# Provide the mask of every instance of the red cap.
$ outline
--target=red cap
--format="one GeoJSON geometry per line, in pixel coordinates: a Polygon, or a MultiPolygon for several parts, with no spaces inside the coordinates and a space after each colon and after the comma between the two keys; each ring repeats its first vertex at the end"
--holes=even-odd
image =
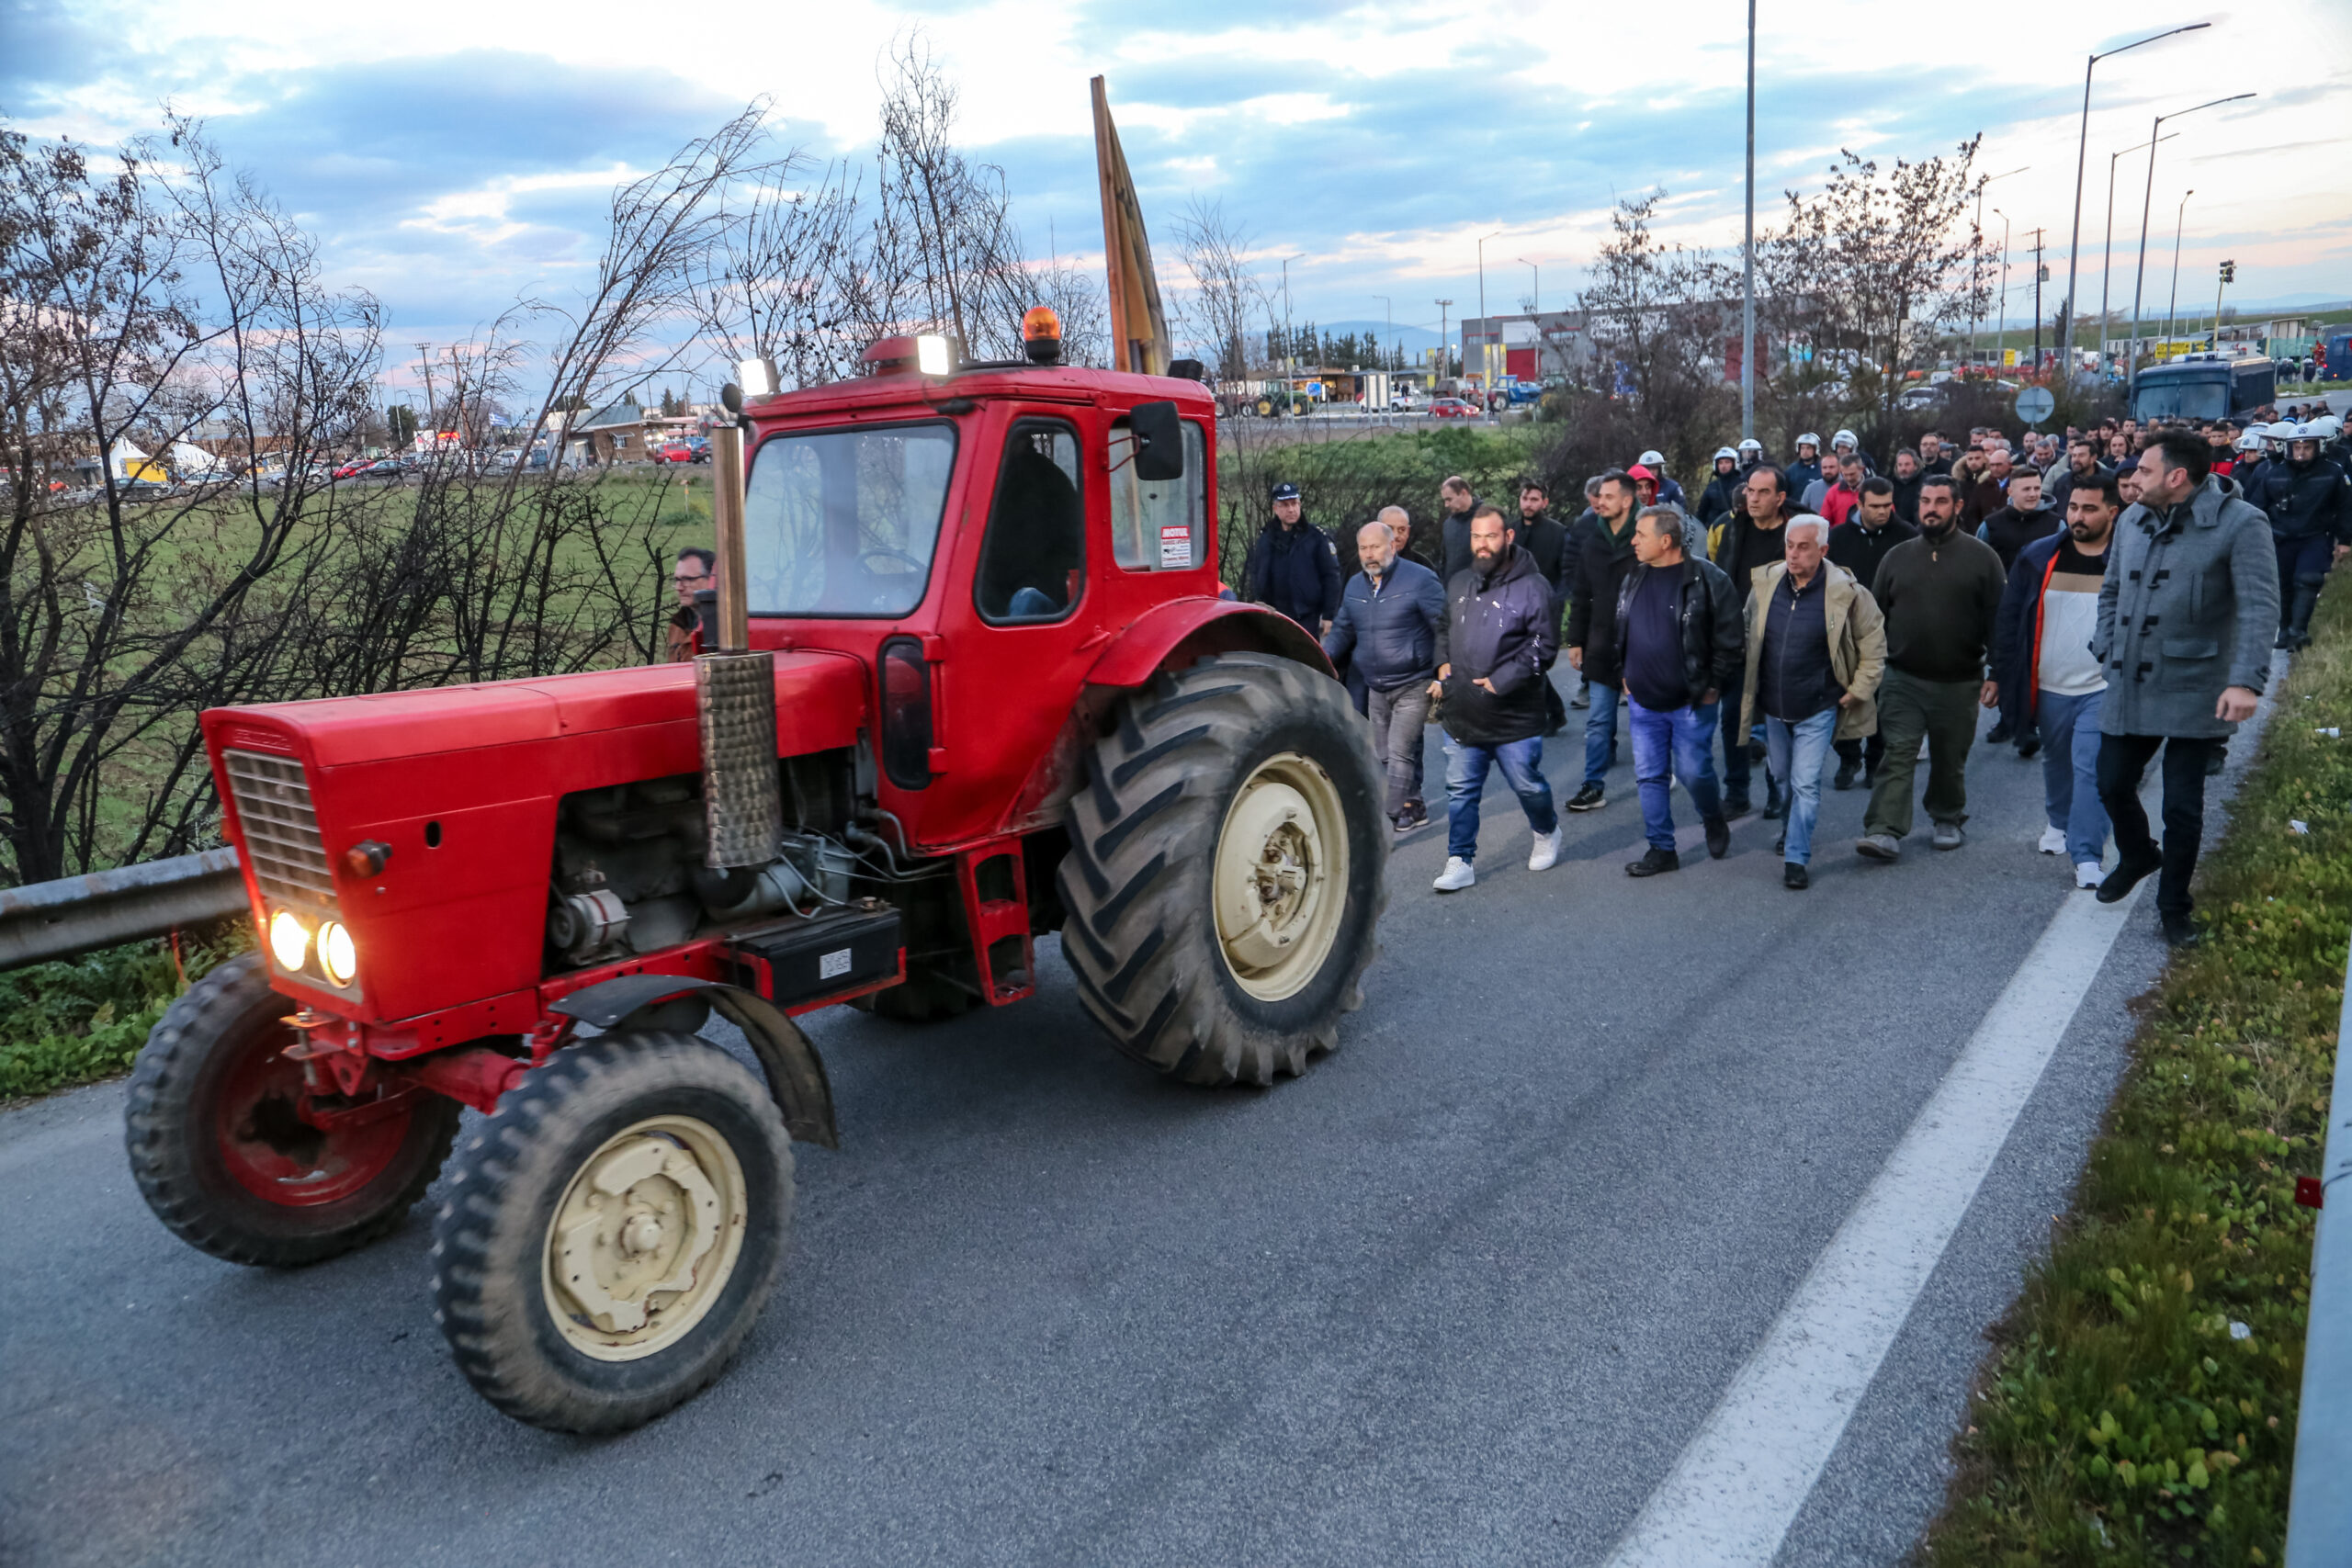
{"type": "Polygon", "coordinates": [[[1636,479],[1655,479],[1656,477],[1645,466],[1637,463],[1626,470],[1628,477],[1636,479]]]}

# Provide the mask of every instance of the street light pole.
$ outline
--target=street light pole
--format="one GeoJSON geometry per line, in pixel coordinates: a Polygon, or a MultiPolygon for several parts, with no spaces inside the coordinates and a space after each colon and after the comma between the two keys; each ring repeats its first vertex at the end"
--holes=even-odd
{"type": "Polygon", "coordinates": [[[2180,118],[2220,105],[2251,98],[2258,95],[2247,92],[2204,103],[2188,109],[2154,118],[2148,145],[2149,164],[2143,195],[2143,224],[2135,277],[2132,340],[2128,351],[2127,406],[2136,394],[2137,363],[2138,356],[2136,346],[2142,324],[2142,308],[2144,280],[2144,263],[2153,191],[2154,155],[2161,126],[2168,119],[2180,118]]]}
{"type": "Polygon", "coordinates": [[[1387,344],[1389,354],[1394,355],[1397,353],[1397,346],[1395,341],[1393,316],[1393,305],[1387,296],[1371,296],[1381,299],[1384,304],[1387,326],[1387,344]]]}
{"type": "MultiPolygon", "coordinates": [[[[2100,322],[2099,365],[2100,374],[2104,375],[2108,354],[2110,314],[2109,288],[2111,277],[2112,222],[2116,162],[2126,153],[2139,150],[2137,141],[2111,154],[2106,230],[2102,264],[2102,300],[2100,322]]],[[[2160,140],[2171,140],[2179,133],[2175,132],[2160,140]]]]}
{"type": "Polygon", "coordinates": [[[1493,372],[1491,338],[1496,335],[1492,319],[1488,316],[1484,294],[1483,245],[1486,240],[1498,236],[1500,231],[1497,231],[1480,238],[1477,243],[1479,316],[1482,322],[1482,354],[1479,389],[1482,418],[1493,418],[1491,407],[1493,372]]]}
{"type": "Polygon", "coordinates": [[[1441,340],[1439,350],[1438,379],[1446,379],[1448,375],[1447,363],[1448,356],[1447,344],[1447,312],[1453,301],[1449,299],[1435,300],[1441,307],[1441,340]]]}
{"type": "Polygon", "coordinates": [[[2080,215],[2093,69],[2099,61],[2169,37],[2211,26],[2202,22],[2177,28],[2103,53],[2093,53],[2088,57],[2078,145],[2077,184],[2075,197],[2073,227],[2069,248],[2069,279],[2059,333],[2064,351],[2071,355],[2071,336],[2075,315],[2080,215]]]}
{"type": "Polygon", "coordinates": [[[1997,339],[1995,353],[1997,359],[2006,349],[2006,320],[2008,264],[2007,252],[2011,223],[2009,217],[1999,209],[1994,209],[1994,214],[2004,218],[2004,236],[2001,246],[2000,289],[1996,330],[1997,339]]]}
{"type": "Polygon", "coordinates": [[[2185,191],[2177,209],[2176,245],[2168,299],[2165,339],[2167,349],[2174,336],[2175,317],[2177,307],[2179,255],[2186,201],[2194,194],[2193,188],[2185,191]]]}
{"type": "Polygon", "coordinates": [[[1982,321],[1981,304],[1976,303],[1981,265],[1978,258],[1981,252],[1984,190],[1992,183],[2028,171],[2030,166],[2021,166],[1998,175],[1985,177],[1978,182],[1976,192],[1977,204],[1976,243],[1972,252],[1972,302],[1973,312],[1972,319],[1969,346],[1969,362],[1973,367],[1976,350],[1976,342],[1982,321]]]}
{"type": "Polygon", "coordinates": [[[1743,254],[1743,347],[1741,375],[1742,440],[1754,438],[1755,298],[1754,291],[1756,0],[1748,0],[1747,16],[1746,156],[1746,208],[1743,254]]]}
{"type": "Polygon", "coordinates": [[[1531,306],[1531,314],[1540,315],[1540,268],[1537,265],[1523,258],[1514,258],[1529,265],[1533,278],[1531,306]]]}

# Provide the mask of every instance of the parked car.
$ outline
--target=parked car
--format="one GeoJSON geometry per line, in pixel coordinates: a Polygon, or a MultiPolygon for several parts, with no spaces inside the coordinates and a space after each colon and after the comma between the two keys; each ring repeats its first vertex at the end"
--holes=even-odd
{"type": "Polygon", "coordinates": [[[672,464],[705,463],[710,460],[707,442],[698,445],[691,442],[682,441],[669,444],[662,447],[657,455],[657,461],[672,464]]]}
{"type": "Polygon", "coordinates": [[[1426,411],[1431,418],[1474,418],[1479,412],[1470,403],[1461,399],[1449,397],[1431,400],[1426,411]]]}

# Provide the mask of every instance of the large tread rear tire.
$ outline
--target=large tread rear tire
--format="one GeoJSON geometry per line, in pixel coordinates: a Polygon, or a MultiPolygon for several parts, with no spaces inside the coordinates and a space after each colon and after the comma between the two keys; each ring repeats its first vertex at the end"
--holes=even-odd
{"type": "Polygon", "coordinates": [[[1337,1046],[1339,1015],[1361,1004],[1360,976],[1376,953],[1376,928],[1385,900],[1389,832],[1382,813],[1383,784],[1364,727],[1338,682],[1290,660],[1255,653],[1227,653],[1158,678],[1114,706],[1113,725],[1090,753],[1087,780],[1070,804],[1069,850],[1057,875],[1067,919],[1063,944],[1083,1003],[1123,1051],[1182,1080],[1201,1085],[1268,1084],[1337,1046]],[[1212,891],[1222,836],[1239,791],[1283,758],[1300,759],[1328,780],[1346,847],[1337,924],[1322,959],[1290,994],[1268,998],[1245,985],[1221,938],[1212,891]]]}
{"type": "Polygon", "coordinates": [[[406,1111],[354,1134],[321,1134],[300,1122],[293,1107],[302,1081],[300,1067],[278,1054],[300,1036],[281,1021],[296,1005],[271,987],[259,953],[240,955],[211,971],[169,1006],[137,1058],[126,1103],[126,1146],[136,1184],[156,1216],[184,1242],[232,1263],[276,1268],[306,1266],[354,1250],[393,1231],[434,1180],[451,1147],[462,1108],[436,1095],[421,1096],[406,1111]],[[326,1190],[343,1190],[330,1201],[315,1201],[326,1190]],[[250,1104],[230,1102],[241,1090],[250,1104]]]}
{"type": "MultiPolygon", "coordinates": [[[[669,1412],[715,1381],[740,1349],[777,1284],[789,1233],[795,1187],[789,1135],[766,1086],[726,1053],[695,1036],[646,1032],[605,1034],[561,1051],[503,1097],[497,1111],[458,1149],[432,1248],[435,1313],[459,1369],[481,1395],[509,1416],[538,1427],[589,1435],[626,1430],[669,1412]],[[559,1212],[613,1150],[650,1125],[691,1154],[698,1152],[662,1129],[693,1126],[710,1135],[741,1187],[718,1226],[718,1251],[701,1254],[687,1287],[662,1308],[644,1294],[647,1343],[629,1346],[600,1332],[558,1286],[554,1265],[559,1212]],[[674,1334],[661,1327],[662,1311],[686,1312],[674,1334]]],[[[723,1190],[729,1183],[704,1149],[700,1167],[723,1190]]],[[[594,1189],[633,1203],[639,1191],[594,1189]]]]}

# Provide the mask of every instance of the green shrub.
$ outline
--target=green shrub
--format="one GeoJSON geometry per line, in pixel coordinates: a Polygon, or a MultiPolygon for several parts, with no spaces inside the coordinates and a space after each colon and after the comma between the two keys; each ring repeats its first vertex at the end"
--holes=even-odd
{"type": "Polygon", "coordinates": [[[148,941],[0,975],[0,1100],[41,1094],[126,1072],[164,1008],[185,988],[180,966],[190,983],[220,962],[253,945],[245,920],[237,919],[180,936],[178,966],[168,942],[148,941]]]}

